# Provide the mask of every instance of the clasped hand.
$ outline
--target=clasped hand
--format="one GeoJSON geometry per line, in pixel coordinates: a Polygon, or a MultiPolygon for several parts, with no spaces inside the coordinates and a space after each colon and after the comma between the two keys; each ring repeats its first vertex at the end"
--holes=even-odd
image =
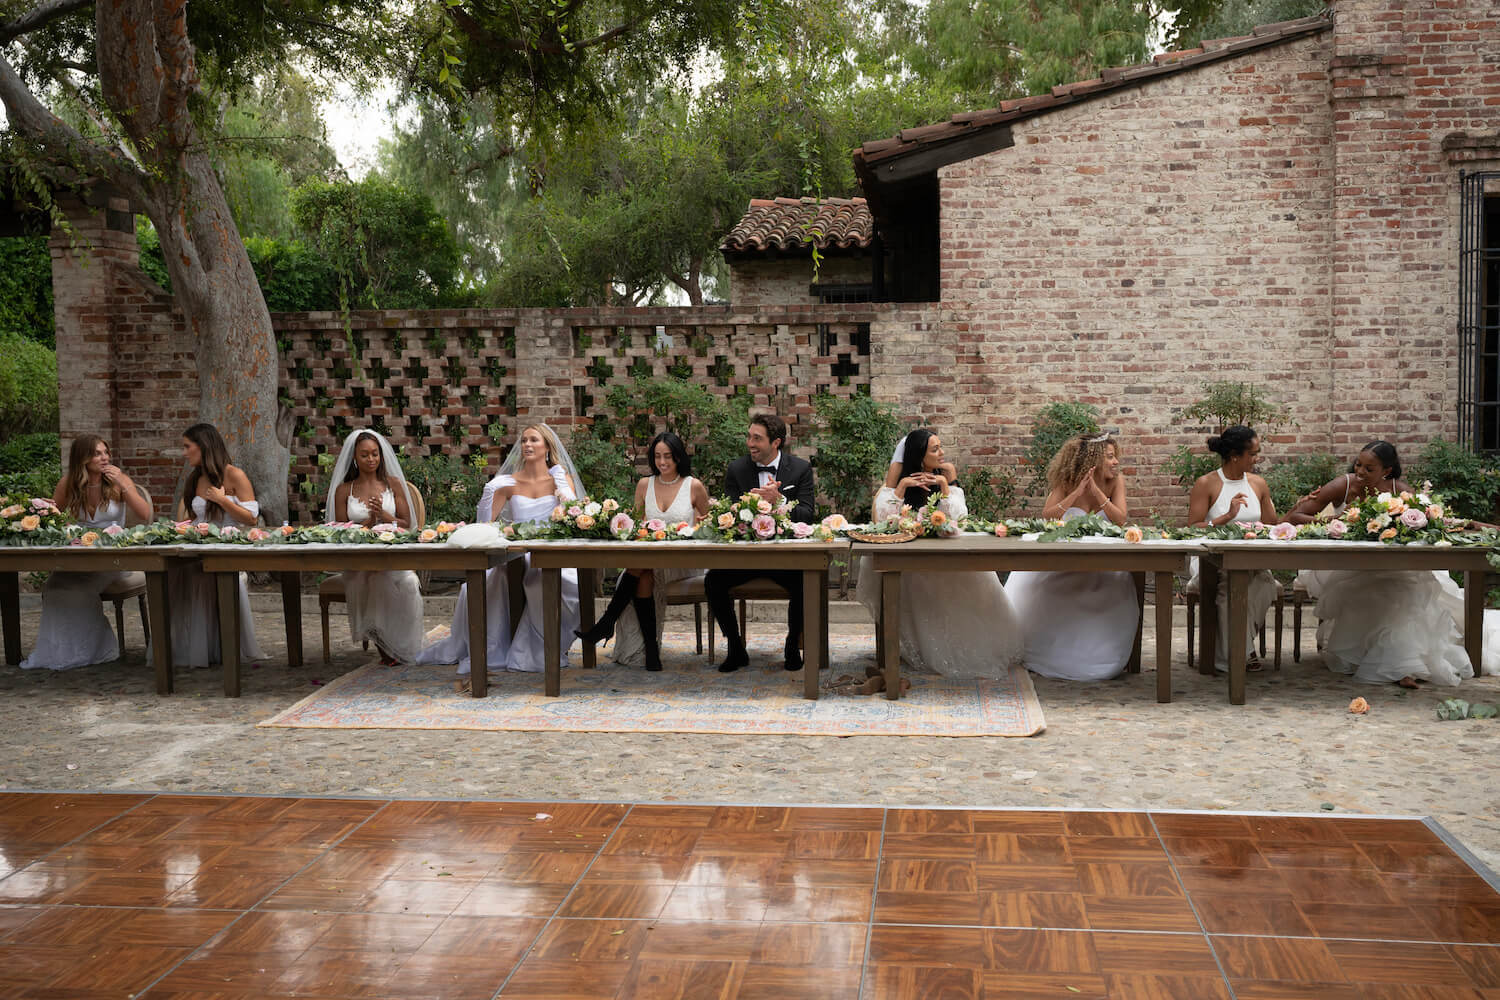
{"type": "Polygon", "coordinates": [[[940,492],[946,489],[949,485],[946,477],[938,473],[924,472],[915,473],[905,478],[897,485],[897,492],[904,493],[907,488],[920,488],[940,492]]]}
{"type": "Polygon", "coordinates": [[[749,491],[751,494],[775,504],[781,502],[782,496],[779,488],[780,484],[778,480],[773,480],[763,486],[754,487],[749,491]]]}

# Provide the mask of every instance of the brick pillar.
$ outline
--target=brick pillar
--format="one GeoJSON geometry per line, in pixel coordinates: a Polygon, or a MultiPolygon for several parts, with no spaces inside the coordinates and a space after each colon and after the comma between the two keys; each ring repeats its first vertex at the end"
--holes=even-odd
{"type": "MultiPolygon", "coordinates": [[[[516,430],[527,424],[545,422],[557,429],[565,439],[569,436],[573,413],[572,369],[573,365],[573,325],[568,316],[536,310],[520,310],[515,330],[516,382],[516,430]]],[[[507,441],[501,451],[510,447],[507,441]]]]}

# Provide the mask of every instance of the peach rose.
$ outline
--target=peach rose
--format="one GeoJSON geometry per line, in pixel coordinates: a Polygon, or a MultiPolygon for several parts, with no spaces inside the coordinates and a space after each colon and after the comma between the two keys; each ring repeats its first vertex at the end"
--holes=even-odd
{"type": "Polygon", "coordinates": [[[720,529],[728,529],[734,526],[735,522],[735,518],[733,514],[725,512],[719,515],[717,519],[717,524],[720,529]]]}
{"type": "Polygon", "coordinates": [[[0,518],[8,519],[13,518],[21,514],[25,509],[24,505],[20,504],[13,504],[0,511],[0,518]]]}
{"type": "Polygon", "coordinates": [[[420,542],[427,543],[431,542],[439,537],[439,532],[431,527],[423,529],[418,536],[420,542]]]}
{"type": "Polygon", "coordinates": [[[1364,697],[1356,697],[1349,703],[1348,710],[1351,714],[1363,715],[1369,712],[1370,706],[1364,697]]]}
{"type": "Polygon", "coordinates": [[[1257,537],[1256,533],[1252,530],[1253,531],[1245,531],[1243,534],[1243,538],[1248,540],[1252,540],[1257,537]]]}
{"type": "Polygon", "coordinates": [[[96,545],[99,539],[99,534],[94,531],[87,531],[81,536],[80,541],[81,545],[91,547],[96,545]]]}
{"type": "Polygon", "coordinates": [[[19,522],[21,530],[30,532],[37,529],[40,525],[40,516],[33,514],[22,518],[19,522]]]}
{"type": "Polygon", "coordinates": [[[270,537],[270,532],[258,527],[253,527],[247,533],[248,539],[253,542],[258,542],[270,537]]]}
{"type": "Polygon", "coordinates": [[[929,521],[935,527],[941,527],[948,522],[948,517],[942,510],[934,510],[931,514],[929,521]]]}
{"type": "Polygon", "coordinates": [[[1381,532],[1379,536],[1379,540],[1384,541],[1388,541],[1396,537],[1398,533],[1398,529],[1391,527],[1381,532]]]}
{"type": "Polygon", "coordinates": [[[1131,526],[1125,530],[1124,535],[1125,541],[1132,544],[1143,542],[1143,534],[1139,527],[1135,526],[1131,526]]]}
{"type": "Polygon", "coordinates": [[[285,524],[279,529],[281,534],[284,536],[291,536],[296,530],[295,526],[285,524]]]}
{"type": "Polygon", "coordinates": [[[1008,537],[1009,531],[1007,525],[1002,522],[995,524],[993,531],[994,535],[1001,538],[1008,537]]]}
{"type": "Polygon", "coordinates": [[[593,528],[596,522],[593,516],[586,514],[582,514],[576,518],[576,525],[579,530],[589,530],[593,528]]]}
{"type": "Polygon", "coordinates": [[[667,536],[665,530],[657,530],[652,534],[652,538],[657,541],[661,541],[665,540],[667,536]]]}
{"type": "Polygon", "coordinates": [[[457,525],[453,523],[442,521],[437,525],[436,532],[442,535],[448,534],[456,530],[457,525]]]}

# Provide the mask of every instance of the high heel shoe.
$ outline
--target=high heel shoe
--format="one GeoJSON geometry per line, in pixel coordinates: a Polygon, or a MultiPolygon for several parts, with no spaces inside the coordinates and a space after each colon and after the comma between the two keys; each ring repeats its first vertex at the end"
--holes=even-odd
{"type": "Polygon", "coordinates": [[[590,644],[596,644],[609,638],[613,635],[616,622],[626,606],[631,603],[635,596],[639,578],[629,573],[622,573],[617,581],[615,590],[611,600],[604,613],[592,628],[586,631],[574,629],[574,634],[584,642],[590,644]]]}
{"type": "Polygon", "coordinates": [[[645,658],[645,670],[654,672],[662,670],[656,626],[656,612],[654,596],[634,598],[633,603],[642,636],[645,658]]]}

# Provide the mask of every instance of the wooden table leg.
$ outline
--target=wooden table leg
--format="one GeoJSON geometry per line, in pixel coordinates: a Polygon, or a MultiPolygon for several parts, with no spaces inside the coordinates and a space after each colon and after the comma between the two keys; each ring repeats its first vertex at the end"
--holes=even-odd
{"type": "Polygon", "coordinates": [[[1131,576],[1134,584],[1138,611],[1137,616],[1137,626],[1131,654],[1125,672],[1136,674],[1141,673],[1144,626],[1145,572],[1132,572],[1131,576]]]}
{"type": "Polygon", "coordinates": [[[1219,573],[1217,565],[1207,557],[1199,557],[1200,571],[1199,575],[1200,587],[1199,598],[1200,626],[1198,646],[1198,668],[1201,675],[1211,676],[1215,673],[1216,659],[1217,630],[1225,623],[1219,623],[1217,599],[1219,584],[1219,573]]]}
{"type": "Polygon", "coordinates": [[[1465,605],[1464,610],[1464,643],[1476,677],[1481,674],[1483,647],[1483,621],[1486,595],[1485,590],[1486,571],[1465,571],[1464,580],[1465,605]]]}
{"type": "Polygon", "coordinates": [[[172,644],[167,577],[166,572],[148,572],[146,576],[148,596],[148,614],[157,693],[164,696],[173,693],[174,681],[172,669],[172,644]]]}
{"type": "Polygon", "coordinates": [[[542,590],[544,630],[545,668],[544,692],[547,697],[560,697],[560,677],[561,657],[559,643],[561,604],[561,568],[547,568],[542,571],[542,590]]]}
{"type": "Polygon", "coordinates": [[[821,582],[826,595],[826,578],[816,570],[804,570],[803,575],[803,623],[804,649],[803,654],[804,698],[817,701],[819,694],[819,671],[823,663],[822,656],[823,605],[818,590],[821,582]]]}
{"type": "Polygon", "coordinates": [[[288,660],[288,665],[295,668],[303,665],[301,586],[301,574],[297,572],[283,571],[281,575],[281,587],[288,660]]]}
{"type": "Polygon", "coordinates": [[[470,689],[472,697],[481,698],[487,696],[488,664],[487,633],[487,572],[481,569],[465,570],[467,587],[467,604],[469,635],[470,689]]]}
{"type": "Polygon", "coordinates": [[[819,573],[820,614],[819,643],[821,652],[820,669],[829,669],[831,665],[830,651],[829,612],[829,573],[825,570],[819,573]]]}
{"type": "Polygon", "coordinates": [[[881,604],[884,653],[883,667],[886,686],[886,698],[890,700],[900,699],[900,645],[899,641],[900,605],[900,572],[885,572],[880,574],[882,598],[881,604]]]}
{"type": "Polygon", "coordinates": [[[1246,680],[1248,623],[1248,596],[1250,572],[1245,570],[1234,570],[1226,573],[1228,592],[1228,619],[1226,635],[1229,663],[1229,699],[1231,704],[1244,705],[1246,700],[1246,680]]]}
{"type": "Polygon", "coordinates": [[[1171,598],[1174,575],[1170,572],[1156,572],[1155,577],[1156,691],[1158,703],[1170,703],[1172,699],[1171,676],[1173,621],[1173,604],[1171,598]]]}
{"type": "MultiPolygon", "coordinates": [[[[577,573],[580,618],[579,629],[585,632],[592,628],[596,621],[594,599],[596,577],[599,571],[593,568],[578,568],[577,573]]],[[[595,644],[590,642],[582,642],[582,664],[585,669],[595,669],[597,665],[597,653],[595,644]]]]}
{"type": "Polygon", "coordinates": [[[528,566],[523,555],[506,560],[505,564],[510,634],[513,639],[524,614],[525,596],[524,581],[528,566]]]}
{"type": "Polygon", "coordinates": [[[240,661],[239,572],[221,572],[214,574],[217,594],[224,693],[226,697],[240,697],[240,661]]]}
{"type": "Polygon", "coordinates": [[[23,658],[19,619],[19,572],[0,572],[0,620],[3,620],[5,660],[8,665],[18,665],[23,658]]]}

